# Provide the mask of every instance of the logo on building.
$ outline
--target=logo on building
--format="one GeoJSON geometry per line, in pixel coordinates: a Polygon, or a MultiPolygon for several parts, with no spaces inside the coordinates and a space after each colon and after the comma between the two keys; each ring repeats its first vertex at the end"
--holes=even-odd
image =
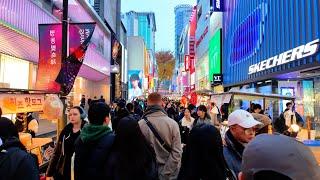
{"type": "Polygon", "coordinates": [[[238,63],[242,60],[246,59],[256,54],[259,50],[263,40],[265,29],[265,22],[268,11],[268,7],[267,3],[262,3],[242,22],[236,30],[233,35],[233,38],[231,46],[231,54],[230,59],[232,64],[238,63]]]}
{"type": "Polygon", "coordinates": [[[249,75],[255,73],[278,66],[284,64],[303,58],[314,55],[319,51],[319,45],[320,39],[316,39],[304,45],[294,48],[275,56],[268,59],[262,61],[256,64],[254,64],[249,67],[249,71],[248,73],[249,75]]]}

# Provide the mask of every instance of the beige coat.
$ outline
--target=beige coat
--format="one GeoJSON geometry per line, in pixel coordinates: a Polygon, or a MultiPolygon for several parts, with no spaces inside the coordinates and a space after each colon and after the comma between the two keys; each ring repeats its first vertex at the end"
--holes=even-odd
{"type": "Polygon", "coordinates": [[[179,172],[181,163],[182,151],[182,147],[181,143],[180,132],[178,124],[172,119],[162,112],[158,111],[158,112],[153,113],[146,116],[150,122],[157,131],[160,136],[167,144],[171,149],[171,153],[167,152],[165,148],[161,145],[143,119],[139,121],[139,125],[143,134],[154,149],[157,157],[157,161],[159,169],[159,180],[168,180],[177,179],[179,172]]]}

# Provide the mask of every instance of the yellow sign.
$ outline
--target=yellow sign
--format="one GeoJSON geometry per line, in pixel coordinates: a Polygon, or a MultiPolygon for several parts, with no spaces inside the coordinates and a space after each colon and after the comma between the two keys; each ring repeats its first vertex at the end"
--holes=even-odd
{"type": "Polygon", "coordinates": [[[0,105],[3,114],[11,114],[27,112],[32,112],[41,111],[43,110],[44,100],[44,95],[24,94],[0,94],[0,105]]]}

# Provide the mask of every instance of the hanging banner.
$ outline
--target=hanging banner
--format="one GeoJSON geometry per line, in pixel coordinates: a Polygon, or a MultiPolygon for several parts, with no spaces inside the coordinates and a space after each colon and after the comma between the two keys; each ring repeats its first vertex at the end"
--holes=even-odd
{"type": "Polygon", "coordinates": [[[83,62],[85,55],[87,49],[95,28],[95,23],[71,23],[69,26],[69,50],[70,54],[66,60],[63,64],[61,69],[55,81],[61,85],[61,91],[64,95],[68,95],[72,89],[76,78],[79,71],[83,62]]]}
{"type": "Polygon", "coordinates": [[[55,80],[60,70],[61,66],[62,39],[62,28],[61,24],[39,24],[38,28],[39,30],[39,58],[37,76],[36,85],[36,89],[41,90],[56,92],[60,92],[60,86],[55,80]]]}
{"type": "Polygon", "coordinates": [[[0,105],[3,114],[12,114],[28,112],[34,112],[41,111],[43,110],[44,100],[44,95],[24,94],[0,94],[0,105]]]}

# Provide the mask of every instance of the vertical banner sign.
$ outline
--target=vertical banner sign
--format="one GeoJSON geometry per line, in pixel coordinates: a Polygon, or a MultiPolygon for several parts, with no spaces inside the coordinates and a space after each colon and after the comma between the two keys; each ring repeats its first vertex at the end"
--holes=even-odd
{"type": "Polygon", "coordinates": [[[60,71],[56,80],[56,82],[60,84],[61,86],[61,90],[64,95],[68,95],[72,89],[76,78],[79,71],[83,62],[87,48],[88,48],[90,40],[93,34],[95,27],[95,23],[71,23],[69,26],[69,50],[70,54],[66,60],[62,65],[62,67],[60,71]]]}
{"type": "Polygon", "coordinates": [[[185,66],[185,71],[189,71],[190,64],[189,55],[185,55],[184,61],[186,62],[184,62],[185,66]]]}
{"type": "Polygon", "coordinates": [[[39,59],[36,84],[36,89],[41,90],[56,92],[60,92],[60,86],[55,80],[60,70],[61,66],[61,62],[62,40],[62,24],[41,24],[38,26],[39,34],[39,59]]]}

